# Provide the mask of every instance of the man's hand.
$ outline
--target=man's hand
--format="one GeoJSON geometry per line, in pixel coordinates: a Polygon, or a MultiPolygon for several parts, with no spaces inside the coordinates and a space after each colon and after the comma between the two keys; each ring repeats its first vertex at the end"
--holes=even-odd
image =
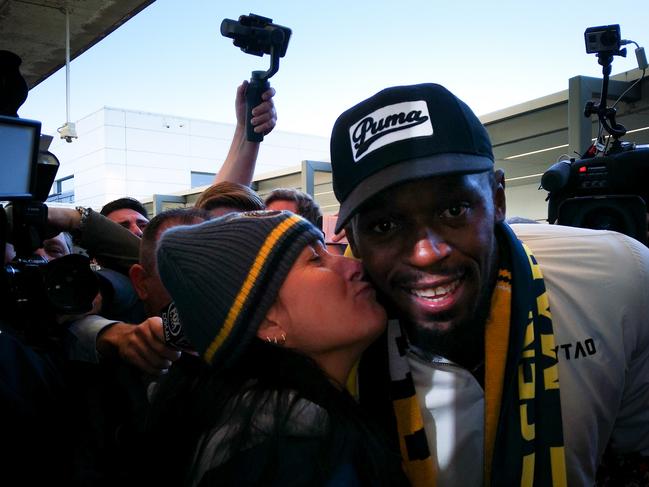
{"type": "MultiPolygon", "coordinates": [[[[267,135],[274,129],[277,122],[277,114],[273,100],[275,93],[275,88],[270,88],[261,95],[262,102],[252,109],[252,124],[255,128],[255,132],[267,135]]],[[[237,95],[234,102],[234,105],[237,116],[237,127],[244,128],[246,121],[246,91],[249,83],[245,80],[237,89],[237,95]]]]}
{"type": "Polygon", "coordinates": [[[48,222],[47,220],[48,229],[46,237],[50,238],[50,237],[54,236],[63,231],[68,232],[79,229],[81,217],[80,214],[76,209],[53,207],[48,207],[48,222]]]}
{"type": "MultiPolygon", "coordinates": [[[[254,131],[266,135],[272,131],[276,124],[277,116],[273,100],[276,91],[272,87],[262,94],[262,103],[252,109],[253,117],[251,121],[254,127],[254,131]]],[[[235,101],[235,106],[237,126],[241,128],[245,128],[246,107],[245,94],[249,81],[244,81],[237,89],[235,101]]]]}
{"type": "Polygon", "coordinates": [[[98,315],[101,311],[103,300],[101,293],[97,293],[95,297],[92,302],[92,307],[90,311],[84,313],[71,315],[69,314],[59,314],[55,315],[56,323],[60,325],[73,322],[81,319],[86,316],[91,315],[98,315]]]}
{"type": "Polygon", "coordinates": [[[181,352],[165,344],[162,320],[158,317],[152,317],[137,325],[122,323],[113,324],[101,332],[97,339],[97,350],[104,357],[117,357],[149,374],[158,375],[165,373],[174,361],[180,357],[181,352]]]}
{"type": "MultiPolygon", "coordinates": [[[[245,93],[249,83],[245,80],[237,89],[235,101],[235,107],[237,122],[230,148],[226,159],[215,177],[214,184],[226,181],[237,183],[248,186],[251,184],[260,145],[260,143],[246,140],[246,129],[245,125],[246,111],[245,93]]],[[[275,91],[273,87],[262,94],[262,102],[252,110],[253,117],[251,121],[254,127],[254,131],[266,135],[274,129],[277,120],[277,116],[273,100],[275,91]]]]}

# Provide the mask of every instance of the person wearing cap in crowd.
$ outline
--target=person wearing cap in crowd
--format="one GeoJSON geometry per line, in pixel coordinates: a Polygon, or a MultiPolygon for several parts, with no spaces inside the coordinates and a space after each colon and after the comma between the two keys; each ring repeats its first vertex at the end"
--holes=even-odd
{"type": "Polygon", "coordinates": [[[143,204],[134,198],[128,197],[122,197],[105,204],[100,211],[100,214],[117,223],[128,230],[133,234],[141,238],[144,229],[149,221],[148,213],[143,204]]]}
{"type": "Polygon", "coordinates": [[[344,383],[359,354],[384,330],[386,316],[370,284],[364,280],[360,264],[354,260],[326,253],[321,232],[304,218],[285,211],[234,213],[191,227],[176,227],[163,233],[158,249],[158,268],[162,281],[174,300],[180,327],[202,360],[194,381],[181,380],[186,386],[178,388],[174,366],[161,381],[149,422],[153,445],[152,456],[157,465],[146,471],[158,473],[169,485],[283,485],[405,485],[398,456],[387,452],[380,435],[366,419],[353,399],[344,389],[344,383]],[[172,445],[175,461],[162,463],[164,445],[172,445]]]}
{"type": "Polygon", "coordinates": [[[425,84],[387,88],[343,113],[335,123],[330,144],[334,190],[341,205],[336,231],[345,230],[355,257],[360,258],[391,318],[386,333],[370,347],[359,364],[356,388],[362,406],[384,426],[401,455],[412,485],[595,485],[597,468],[607,446],[616,454],[646,456],[649,451],[649,251],[637,241],[619,233],[540,224],[508,226],[505,222],[504,173],[494,169],[494,158],[488,134],[470,108],[441,85],[425,84]]]}

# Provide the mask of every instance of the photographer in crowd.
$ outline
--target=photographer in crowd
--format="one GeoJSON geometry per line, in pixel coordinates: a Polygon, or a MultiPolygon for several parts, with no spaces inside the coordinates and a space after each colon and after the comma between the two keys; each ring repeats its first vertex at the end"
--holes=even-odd
{"type": "Polygon", "coordinates": [[[487,132],[469,107],[440,85],[426,84],[389,88],[349,109],[338,118],[332,131],[331,152],[334,191],[341,204],[337,232],[344,227],[355,256],[359,257],[390,311],[388,331],[365,354],[358,369],[359,400],[368,413],[382,423],[401,455],[412,485],[595,485],[598,465],[607,446],[616,454],[649,456],[649,250],[637,241],[619,233],[540,224],[508,226],[505,222],[504,172],[494,169],[494,157],[487,132]]]}

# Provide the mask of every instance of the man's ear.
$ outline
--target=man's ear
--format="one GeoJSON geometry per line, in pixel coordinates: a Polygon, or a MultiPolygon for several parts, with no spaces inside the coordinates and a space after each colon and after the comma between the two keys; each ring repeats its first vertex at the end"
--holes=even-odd
{"type": "Polygon", "coordinates": [[[505,220],[506,214],[505,178],[505,175],[503,169],[495,169],[495,181],[493,191],[493,197],[496,221],[500,222],[505,220]]]}
{"type": "Polygon", "coordinates": [[[148,298],[148,291],[147,280],[146,278],[148,274],[142,265],[138,264],[133,264],[129,270],[129,276],[134,288],[140,299],[144,301],[148,298]]]}

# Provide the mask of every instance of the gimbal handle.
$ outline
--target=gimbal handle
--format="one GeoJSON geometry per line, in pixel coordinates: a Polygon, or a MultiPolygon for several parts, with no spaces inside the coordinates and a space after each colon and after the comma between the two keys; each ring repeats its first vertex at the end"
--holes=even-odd
{"type": "Polygon", "coordinates": [[[284,34],[280,31],[273,32],[282,36],[276,41],[271,39],[272,44],[270,51],[271,63],[270,68],[266,71],[252,71],[250,81],[246,91],[246,140],[253,142],[260,142],[264,140],[264,135],[254,131],[254,127],[251,122],[252,117],[252,109],[262,103],[262,94],[270,88],[269,78],[273,76],[279,69],[279,61],[280,57],[276,45],[280,45],[284,40],[284,34]]]}
{"type": "Polygon", "coordinates": [[[270,88],[270,84],[265,76],[267,72],[261,71],[253,71],[251,77],[249,84],[246,90],[246,140],[253,142],[259,142],[263,141],[264,135],[254,131],[254,127],[251,122],[253,117],[252,113],[252,109],[257,106],[262,102],[262,94],[270,88]]]}

